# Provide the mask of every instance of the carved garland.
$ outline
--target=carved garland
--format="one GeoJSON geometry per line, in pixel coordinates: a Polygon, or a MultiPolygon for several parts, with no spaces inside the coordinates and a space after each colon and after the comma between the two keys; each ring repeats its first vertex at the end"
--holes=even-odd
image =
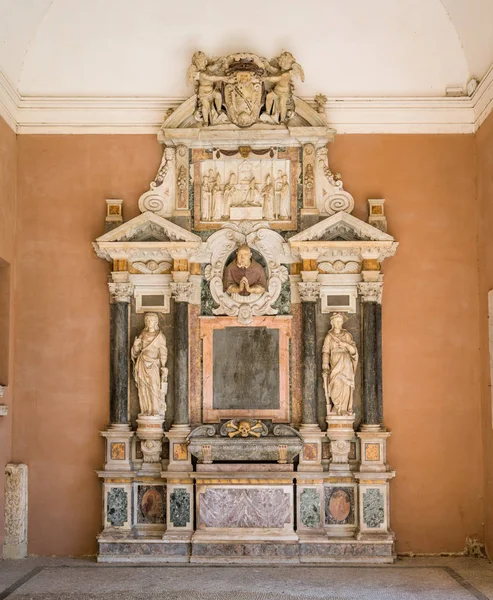
{"type": "Polygon", "coordinates": [[[206,246],[211,253],[211,259],[205,270],[205,277],[209,284],[211,293],[214,300],[219,306],[212,311],[216,315],[236,316],[241,323],[247,324],[251,322],[254,316],[278,314],[278,310],[272,307],[281,293],[282,285],[289,277],[287,269],[281,262],[283,238],[264,223],[253,225],[247,221],[239,224],[228,223],[219,231],[211,236],[206,246]],[[257,251],[266,259],[268,286],[266,292],[245,297],[236,294],[230,295],[223,290],[223,275],[227,259],[241,244],[246,244],[257,251]]]}

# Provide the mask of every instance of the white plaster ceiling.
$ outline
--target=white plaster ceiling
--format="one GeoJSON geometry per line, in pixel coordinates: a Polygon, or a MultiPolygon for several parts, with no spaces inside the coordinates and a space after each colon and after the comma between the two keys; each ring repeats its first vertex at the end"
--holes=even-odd
{"type": "Polygon", "coordinates": [[[297,86],[297,93],[306,97],[322,92],[330,97],[349,96],[409,97],[444,96],[447,86],[464,86],[471,76],[481,79],[493,61],[493,0],[247,0],[241,1],[222,0],[0,0],[0,69],[21,96],[76,96],[185,97],[193,91],[186,85],[185,76],[192,52],[200,48],[212,56],[237,51],[252,51],[270,58],[286,48],[292,52],[305,70],[306,82],[297,86]]]}

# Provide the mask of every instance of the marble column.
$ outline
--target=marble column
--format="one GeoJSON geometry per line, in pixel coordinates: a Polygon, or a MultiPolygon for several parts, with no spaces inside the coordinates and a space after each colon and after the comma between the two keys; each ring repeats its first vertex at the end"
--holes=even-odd
{"type": "Polygon", "coordinates": [[[362,342],[363,350],[363,403],[362,430],[378,430],[383,428],[383,404],[382,381],[382,315],[381,310],[382,282],[365,282],[357,285],[362,300],[363,326],[363,338],[362,342]]]}
{"type": "Polygon", "coordinates": [[[317,409],[317,368],[316,345],[316,305],[319,295],[320,284],[313,281],[298,282],[298,288],[302,305],[302,422],[300,430],[304,440],[304,447],[300,456],[299,471],[318,471],[322,469],[321,461],[322,447],[321,441],[325,434],[321,432],[318,422],[317,409]]]}
{"type": "Polygon", "coordinates": [[[129,338],[129,304],[134,286],[130,283],[109,283],[109,289],[114,301],[110,304],[110,421],[112,428],[128,427],[128,392],[129,338]]]}
{"type": "Polygon", "coordinates": [[[191,458],[186,441],[187,436],[190,432],[189,417],[189,381],[188,304],[192,298],[194,284],[190,282],[175,282],[170,284],[172,294],[174,298],[174,335],[175,339],[174,354],[174,377],[175,381],[174,396],[174,418],[172,428],[165,434],[170,443],[168,471],[185,471],[191,468],[191,458]]]}
{"type": "Polygon", "coordinates": [[[316,344],[316,298],[313,300],[302,302],[302,391],[303,395],[302,414],[302,424],[318,424],[317,411],[316,344]]]}
{"type": "Polygon", "coordinates": [[[188,425],[189,421],[188,390],[188,302],[179,302],[175,300],[174,331],[175,381],[175,401],[174,424],[188,425]]]}

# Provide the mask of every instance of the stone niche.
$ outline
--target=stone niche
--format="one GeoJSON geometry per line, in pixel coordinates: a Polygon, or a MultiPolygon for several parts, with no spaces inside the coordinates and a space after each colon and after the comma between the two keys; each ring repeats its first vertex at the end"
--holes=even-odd
{"type": "Polygon", "coordinates": [[[383,422],[381,339],[383,261],[394,254],[398,245],[388,232],[383,199],[369,201],[369,222],[353,217],[353,198],[329,167],[327,149],[336,132],[327,124],[322,93],[310,105],[294,94],[295,83],[305,74],[289,51],[269,60],[248,52],[212,59],[197,51],[187,74],[194,93],[166,117],[157,137],[164,150],[156,176],[138,200],[141,214],[125,223],[122,200],[108,199],[104,233],[93,244],[98,256],[110,262],[110,425],[101,434],[106,440],[105,466],[98,473],[103,485],[103,527],[99,539],[99,562],[248,562],[257,563],[393,562],[394,538],[389,519],[389,481],[395,476],[386,459],[387,432],[383,422]]]}

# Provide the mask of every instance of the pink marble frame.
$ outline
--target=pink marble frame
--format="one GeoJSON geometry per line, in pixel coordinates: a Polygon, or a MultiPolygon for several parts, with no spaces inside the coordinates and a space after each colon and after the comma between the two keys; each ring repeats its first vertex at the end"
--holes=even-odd
{"type": "Polygon", "coordinates": [[[200,317],[200,336],[202,340],[203,364],[202,380],[203,390],[203,423],[216,423],[222,419],[246,417],[247,418],[271,419],[275,422],[290,423],[289,396],[290,364],[289,341],[291,337],[292,316],[267,316],[265,317],[254,317],[251,326],[262,327],[279,330],[279,372],[280,408],[276,410],[254,410],[242,409],[226,410],[213,408],[213,334],[214,330],[230,327],[246,327],[234,317],[200,317]]]}

